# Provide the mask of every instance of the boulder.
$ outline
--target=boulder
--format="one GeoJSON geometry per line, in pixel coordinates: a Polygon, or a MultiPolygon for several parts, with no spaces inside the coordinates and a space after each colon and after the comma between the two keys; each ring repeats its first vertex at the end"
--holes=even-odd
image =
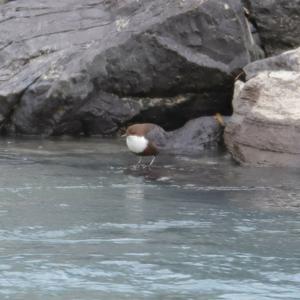
{"type": "Polygon", "coordinates": [[[78,0],[28,0],[10,2],[0,6],[0,126],[4,134],[40,134],[45,136],[67,134],[113,134],[122,126],[134,121],[143,121],[156,122],[168,129],[182,126],[187,120],[206,114],[217,112],[230,113],[233,87],[233,71],[244,66],[257,56],[258,51],[250,31],[239,0],[220,1],[216,0],[139,0],[114,0],[106,1],[78,0]]]}
{"type": "Polygon", "coordinates": [[[248,80],[263,71],[282,71],[280,70],[291,71],[300,72],[300,48],[296,48],[298,49],[291,50],[283,53],[276,56],[253,62],[244,67],[244,71],[247,79],[248,80]]]}
{"type": "Polygon", "coordinates": [[[250,18],[256,26],[262,42],[265,51],[268,56],[276,55],[280,53],[300,46],[300,0],[262,0],[244,0],[250,11],[250,18]]]}
{"type": "Polygon", "coordinates": [[[218,147],[222,143],[223,139],[223,132],[224,128],[215,117],[208,116],[206,117],[200,117],[189,121],[182,127],[176,130],[167,133],[167,142],[165,147],[163,150],[167,153],[182,154],[187,155],[185,154],[193,155],[198,154],[202,151],[209,149],[218,147]]]}
{"type": "MultiPolygon", "coordinates": [[[[300,167],[300,103],[299,99],[300,91],[300,72],[281,70],[283,71],[261,71],[254,76],[245,83],[240,81],[236,82],[234,99],[233,102],[234,113],[229,123],[227,124],[224,135],[225,142],[234,159],[243,164],[258,165],[287,166],[300,167]]],[[[270,60],[261,62],[264,67],[270,60]]],[[[245,69],[252,69],[251,65],[245,69]]]]}

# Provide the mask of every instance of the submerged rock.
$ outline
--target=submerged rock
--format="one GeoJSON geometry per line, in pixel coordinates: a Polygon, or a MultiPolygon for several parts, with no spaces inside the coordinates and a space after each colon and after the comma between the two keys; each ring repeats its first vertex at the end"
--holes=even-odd
{"type": "Polygon", "coordinates": [[[251,64],[245,68],[246,73],[250,78],[246,83],[236,82],[234,101],[233,100],[234,114],[225,130],[225,142],[229,150],[237,161],[241,163],[257,165],[267,165],[300,167],[300,103],[299,99],[300,91],[300,74],[299,70],[300,62],[300,50],[288,52],[276,57],[251,64]],[[277,68],[279,64],[282,69],[284,65],[287,70],[279,70],[271,71],[277,68]]]}
{"type": "Polygon", "coordinates": [[[3,133],[56,135],[67,134],[112,134],[128,122],[145,120],[161,124],[170,129],[181,126],[189,119],[218,111],[225,113],[230,111],[233,82],[232,71],[242,67],[256,57],[257,48],[251,34],[239,0],[218,1],[192,0],[188,1],[176,0],[123,0],[103,1],[81,0],[54,0],[50,1],[29,0],[8,3],[0,6],[0,122],[3,133]]]}

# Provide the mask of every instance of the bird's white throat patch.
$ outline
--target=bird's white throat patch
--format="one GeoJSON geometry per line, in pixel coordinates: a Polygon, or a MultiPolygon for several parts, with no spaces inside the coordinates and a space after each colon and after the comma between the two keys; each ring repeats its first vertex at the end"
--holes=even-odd
{"type": "Polygon", "coordinates": [[[141,153],[147,148],[148,144],[148,140],[143,136],[142,136],[131,135],[127,136],[126,142],[129,149],[131,151],[138,154],[139,153],[141,153]]]}

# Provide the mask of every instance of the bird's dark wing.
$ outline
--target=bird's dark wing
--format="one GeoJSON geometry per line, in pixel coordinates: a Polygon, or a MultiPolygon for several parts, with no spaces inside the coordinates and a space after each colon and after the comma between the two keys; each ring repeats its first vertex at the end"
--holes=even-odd
{"type": "Polygon", "coordinates": [[[167,140],[167,132],[163,131],[165,130],[159,126],[154,126],[145,136],[149,141],[151,143],[159,150],[163,150],[165,148],[167,140]]]}

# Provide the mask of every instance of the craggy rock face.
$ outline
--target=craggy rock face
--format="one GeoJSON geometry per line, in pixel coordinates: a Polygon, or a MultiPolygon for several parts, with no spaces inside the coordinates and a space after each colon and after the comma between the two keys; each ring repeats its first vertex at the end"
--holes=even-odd
{"type": "Polygon", "coordinates": [[[230,111],[233,82],[232,71],[249,63],[256,55],[256,46],[252,38],[240,1],[236,0],[221,1],[217,0],[139,0],[94,1],[90,0],[29,0],[25,1],[14,1],[0,6],[0,121],[2,132],[7,133],[54,135],[67,134],[112,134],[129,121],[142,121],[155,122],[169,129],[180,126],[189,119],[209,113],[230,111]]]}
{"type": "Polygon", "coordinates": [[[284,51],[295,48],[300,46],[300,0],[244,0],[248,5],[250,12],[251,18],[255,23],[263,45],[267,55],[269,56],[278,54],[284,51]]]}
{"type": "MultiPolygon", "coordinates": [[[[234,100],[233,104],[234,108],[234,113],[232,118],[225,130],[225,143],[235,159],[241,163],[256,165],[267,165],[300,167],[300,103],[299,99],[300,91],[300,72],[293,71],[289,71],[290,67],[289,59],[293,59],[295,63],[300,56],[300,48],[297,51],[286,53],[270,60],[271,59],[262,60],[259,68],[259,62],[252,63],[244,69],[253,76],[245,84],[241,82],[236,83],[234,100]],[[276,59],[283,66],[285,65],[288,70],[272,71],[272,66],[276,70],[276,59]],[[286,57],[286,64],[282,63],[286,57]]],[[[294,65],[294,69],[299,69],[300,63],[300,59],[298,59],[298,67],[294,65]]]]}

